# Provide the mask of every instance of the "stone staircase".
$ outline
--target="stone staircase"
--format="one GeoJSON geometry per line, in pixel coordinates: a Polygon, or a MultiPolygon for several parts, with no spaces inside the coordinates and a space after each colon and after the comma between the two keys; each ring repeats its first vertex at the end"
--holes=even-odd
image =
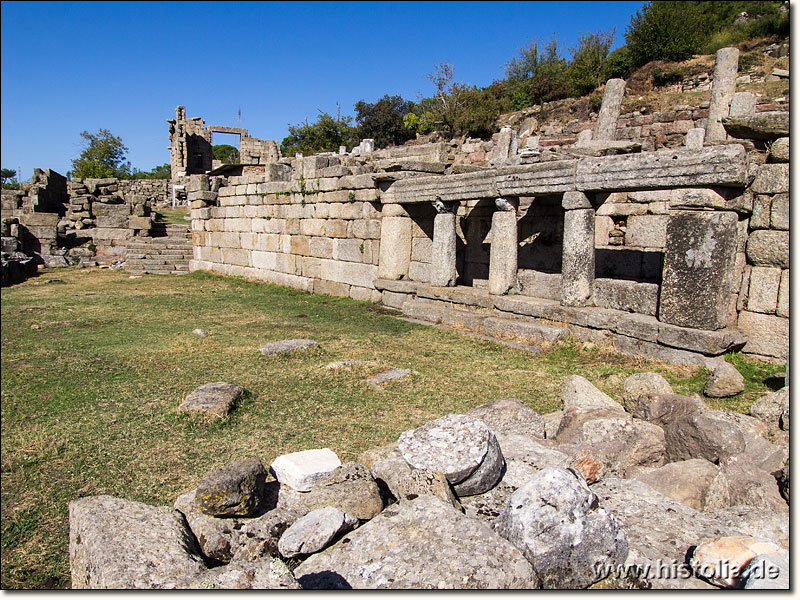
{"type": "Polygon", "coordinates": [[[124,269],[133,274],[183,274],[188,273],[190,260],[193,254],[190,229],[188,225],[167,225],[155,223],[151,230],[151,237],[136,237],[127,243],[127,254],[124,269]]]}

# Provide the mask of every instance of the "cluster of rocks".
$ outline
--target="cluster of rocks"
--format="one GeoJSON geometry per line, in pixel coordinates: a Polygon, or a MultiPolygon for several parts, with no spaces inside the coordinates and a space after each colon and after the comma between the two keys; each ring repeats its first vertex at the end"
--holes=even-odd
{"type": "Polygon", "coordinates": [[[34,258],[22,252],[22,244],[20,238],[19,223],[17,217],[2,218],[2,235],[0,239],[1,248],[0,261],[1,285],[6,286],[21,282],[37,273],[37,266],[34,258]]]}
{"type": "Polygon", "coordinates": [[[344,463],[329,449],[306,450],[276,457],[268,470],[257,456],[239,460],[205,475],[196,488],[177,498],[173,510],[104,496],[80,498],[70,503],[70,553],[73,587],[82,588],[468,588],[700,588],[705,587],[788,588],[788,387],[755,402],[750,416],[707,408],[699,397],[677,396],[661,376],[642,372],[626,379],[621,404],[578,375],[565,378],[561,392],[564,410],[542,416],[513,398],[490,402],[461,415],[450,414],[403,433],[394,444],[362,453],[355,462],[344,463]]]}

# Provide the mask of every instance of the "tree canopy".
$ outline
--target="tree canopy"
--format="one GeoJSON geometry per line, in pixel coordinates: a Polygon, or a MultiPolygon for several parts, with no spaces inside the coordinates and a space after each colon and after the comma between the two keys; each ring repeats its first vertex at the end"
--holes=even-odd
{"type": "Polygon", "coordinates": [[[130,163],[125,162],[128,149],[123,143],[121,138],[114,135],[106,129],[99,129],[97,133],[91,133],[84,131],[80,133],[83,149],[79,157],[72,160],[72,171],[68,174],[75,178],[95,178],[118,177],[123,178],[131,174],[130,163]]]}
{"type": "Polygon", "coordinates": [[[332,116],[326,112],[321,111],[315,123],[309,124],[307,119],[297,125],[288,125],[289,135],[284,138],[281,143],[281,150],[284,156],[293,156],[297,151],[306,154],[311,154],[321,152],[338,152],[340,146],[345,145],[349,150],[358,143],[356,129],[351,124],[351,117],[332,116]]]}
{"type": "Polygon", "coordinates": [[[224,164],[238,164],[240,161],[240,154],[238,149],[232,145],[224,144],[213,145],[212,148],[213,159],[219,160],[224,164]]]}
{"type": "Polygon", "coordinates": [[[393,96],[385,95],[373,105],[360,100],[354,106],[356,113],[355,119],[358,126],[358,137],[362,139],[367,138],[374,139],[376,147],[381,148],[393,145],[399,145],[414,137],[414,133],[404,126],[403,118],[410,113],[413,107],[413,102],[407,101],[400,96],[393,96]]]}

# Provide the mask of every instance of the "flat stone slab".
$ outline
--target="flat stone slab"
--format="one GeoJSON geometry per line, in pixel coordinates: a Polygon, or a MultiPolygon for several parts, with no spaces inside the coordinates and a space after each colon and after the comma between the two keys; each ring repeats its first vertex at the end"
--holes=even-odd
{"type": "Polygon", "coordinates": [[[275,477],[280,483],[298,491],[309,492],[326,474],[343,465],[337,455],[329,448],[307,450],[278,456],[272,463],[270,469],[275,477]]]}
{"type": "Polygon", "coordinates": [[[274,355],[281,354],[297,350],[307,349],[318,345],[318,341],[307,339],[290,339],[264,344],[257,349],[264,355],[274,355]]]}
{"type": "Polygon", "coordinates": [[[202,385],[189,394],[178,408],[179,413],[197,414],[214,419],[221,419],[228,415],[233,404],[243,393],[243,388],[234,384],[223,382],[215,382],[202,385]]]}
{"type": "Polygon", "coordinates": [[[367,383],[371,385],[377,386],[390,381],[401,379],[415,372],[413,370],[409,369],[389,368],[363,380],[367,383]]]}

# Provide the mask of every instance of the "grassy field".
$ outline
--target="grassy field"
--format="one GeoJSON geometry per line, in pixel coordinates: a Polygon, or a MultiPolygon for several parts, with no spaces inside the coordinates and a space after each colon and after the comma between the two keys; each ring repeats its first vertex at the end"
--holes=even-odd
{"type": "MultiPolygon", "coordinates": [[[[542,413],[558,409],[560,381],[569,374],[582,374],[607,393],[619,398],[623,381],[631,372],[661,372],[679,393],[701,392],[707,375],[705,370],[651,363],[572,343],[535,355],[500,344],[399,320],[389,311],[369,303],[307,294],[262,283],[201,273],[178,277],[150,275],[134,278],[121,271],[93,269],[47,270],[27,282],[2,291],[2,588],[69,587],[67,504],[76,497],[105,493],[153,504],[171,505],[177,495],[195,486],[207,471],[246,456],[259,456],[266,465],[281,453],[329,446],[346,462],[363,450],[392,442],[403,431],[450,412],[463,412],[479,403],[514,396],[542,413]],[[207,425],[178,415],[175,408],[197,385],[216,381],[235,382],[247,390],[245,397],[227,420],[207,425]],[[418,374],[374,389],[360,381],[379,367],[325,370],[326,363],[347,359],[380,361],[387,366],[414,369],[418,374]],[[255,350],[260,344],[288,338],[314,338],[321,344],[314,350],[266,358],[255,350]],[[205,340],[191,333],[198,326],[211,332],[205,340]]],[[[746,392],[736,400],[709,404],[741,411],[770,389],[768,382],[783,368],[730,357],[748,379],[746,392]]]]}
{"type": "Polygon", "coordinates": [[[190,223],[189,216],[190,212],[188,207],[184,206],[179,206],[174,208],[166,206],[157,209],[155,212],[156,214],[155,221],[166,225],[171,224],[189,225],[190,223]]]}

